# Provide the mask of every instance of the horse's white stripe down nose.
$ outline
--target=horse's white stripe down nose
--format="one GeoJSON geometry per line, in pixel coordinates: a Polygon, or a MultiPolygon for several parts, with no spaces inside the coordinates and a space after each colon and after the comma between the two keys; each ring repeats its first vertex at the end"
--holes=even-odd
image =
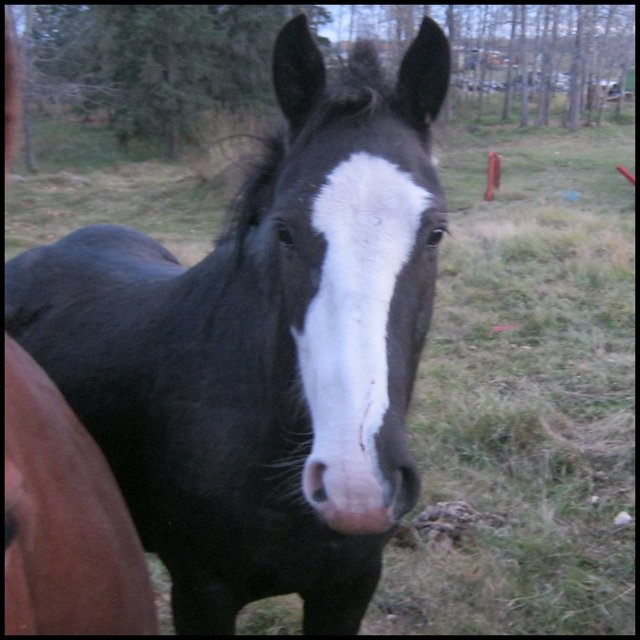
{"type": "Polygon", "coordinates": [[[390,308],[398,276],[411,255],[423,212],[428,208],[432,198],[429,192],[415,184],[409,175],[387,160],[364,153],[356,153],[335,168],[315,198],[312,213],[312,227],[324,236],[327,244],[318,292],[308,306],[302,331],[293,330],[305,395],[311,414],[314,437],[312,451],[305,465],[303,487],[306,498],[336,529],[351,533],[380,532],[391,526],[388,503],[390,498],[380,466],[375,441],[389,405],[388,389],[387,332],[390,308]]]}

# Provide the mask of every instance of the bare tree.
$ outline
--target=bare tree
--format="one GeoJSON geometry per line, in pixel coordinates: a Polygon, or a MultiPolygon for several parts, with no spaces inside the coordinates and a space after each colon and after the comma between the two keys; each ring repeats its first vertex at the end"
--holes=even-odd
{"type": "Polygon", "coordinates": [[[477,123],[481,121],[482,113],[484,102],[487,62],[486,47],[487,39],[487,24],[490,5],[485,5],[481,7],[480,16],[480,22],[478,31],[477,50],[478,51],[475,69],[475,78],[474,83],[478,99],[477,104],[476,119],[477,123]]]}
{"type": "Polygon", "coordinates": [[[592,126],[599,102],[602,96],[603,92],[601,85],[601,71],[600,58],[596,44],[596,29],[599,7],[598,5],[588,5],[584,7],[583,24],[583,46],[585,53],[583,57],[583,68],[582,75],[587,86],[586,99],[583,111],[586,111],[586,117],[585,126],[592,126]]]}
{"type": "Polygon", "coordinates": [[[20,37],[17,32],[13,34],[13,40],[16,45],[20,62],[21,110],[22,146],[24,157],[24,162],[28,173],[37,173],[35,142],[35,119],[37,107],[33,41],[32,37],[33,29],[34,5],[23,5],[20,9],[25,13],[17,15],[18,7],[10,4],[8,8],[12,15],[10,22],[15,30],[15,24],[21,23],[22,28],[20,37]]]}
{"type": "Polygon", "coordinates": [[[76,114],[87,114],[96,107],[104,108],[107,100],[113,93],[113,85],[105,80],[94,54],[98,47],[97,38],[101,33],[86,6],[76,5],[8,5],[12,23],[18,25],[13,35],[20,63],[22,148],[27,172],[34,173],[38,172],[36,146],[36,123],[42,115],[59,115],[74,110],[76,114]]]}
{"type": "Polygon", "coordinates": [[[520,35],[519,48],[521,87],[521,97],[520,120],[519,126],[522,128],[529,126],[528,102],[529,92],[528,88],[529,84],[528,55],[528,50],[526,33],[527,25],[527,5],[520,5],[520,35]]]}
{"type": "Polygon", "coordinates": [[[619,41],[623,44],[620,58],[619,75],[620,79],[619,82],[620,96],[616,106],[616,117],[621,116],[625,100],[626,82],[628,72],[631,67],[635,50],[635,5],[622,5],[623,12],[619,41]]]}
{"type": "MultiPolygon", "coordinates": [[[[515,96],[519,90],[519,127],[526,127],[534,120],[528,101],[535,95],[538,107],[535,116],[535,126],[549,126],[553,95],[568,88],[562,124],[575,131],[583,115],[587,124],[599,124],[607,108],[622,112],[628,71],[635,63],[635,5],[337,5],[333,8],[338,40],[354,40],[361,36],[380,39],[383,63],[395,67],[408,41],[413,38],[423,15],[432,13],[435,19],[446,24],[453,53],[453,83],[442,116],[450,119],[453,109],[461,106],[477,121],[482,120],[490,102],[486,93],[504,81],[505,92],[501,107],[503,121],[512,119],[515,96]],[[619,100],[605,92],[616,79],[619,87],[619,100]]],[[[8,10],[18,14],[16,43],[22,58],[23,82],[23,147],[28,170],[37,171],[34,138],[35,115],[41,112],[52,113],[52,106],[60,106],[60,113],[72,111],[77,114],[112,113],[123,104],[115,89],[132,73],[129,59],[140,60],[132,49],[140,39],[135,29],[122,47],[109,41],[113,33],[104,27],[105,8],[117,5],[12,5],[8,10]],[[123,62],[122,73],[116,72],[113,60],[123,62]]],[[[154,48],[165,51],[163,82],[172,87],[183,74],[184,51],[162,37],[154,48]]],[[[174,124],[167,133],[171,153],[175,153],[179,131],[174,124]]],[[[290,16],[305,5],[285,5],[281,15],[290,16]]],[[[190,52],[193,47],[191,30],[181,48],[190,52]]],[[[221,82],[236,69],[233,65],[219,72],[221,82]]],[[[169,92],[163,104],[170,105],[176,94],[169,92]]],[[[137,96],[128,93],[137,109],[137,96]]],[[[185,12],[201,5],[187,5],[185,12]]],[[[156,5],[125,5],[146,8],[156,5]]],[[[150,123],[146,116],[138,122],[150,123]]],[[[222,9],[212,10],[217,17],[222,9]]]]}
{"type": "MultiPolygon", "coordinates": [[[[457,31],[455,23],[454,5],[446,5],[446,22],[450,47],[452,52],[456,50],[457,40],[457,31]]],[[[450,120],[452,116],[452,90],[447,93],[443,110],[443,118],[445,122],[450,120]]],[[[456,71],[456,61],[454,57],[453,66],[453,70],[456,71]]]]}
{"type": "Polygon", "coordinates": [[[568,100],[564,123],[567,128],[572,131],[577,131],[579,124],[579,117],[583,84],[581,74],[583,66],[582,26],[583,20],[583,6],[577,5],[571,8],[570,15],[575,8],[576,19],[576,23],[574,45],[572,56],[568,96],[568,100]]]}
{"type": "MultiPolygon", "coordinates": [[[[599,86],[602,79],[609,74],[611,65],[611,52],[610,39],[611,31],[616,12],[617,5],[609,5],[605,7],[606,11],[604,32],[602,37],[603,43],[603,49],[599,53],[596,76],[596,85],[599,86]]],[[[595,111],[595,124],[599,126],[601,124],[606,100],[605,92],[598,90],[597,98],[593,107],[593,111],[595,111]]]]}
{"type": "Polygon", "coordinates": [[[548,101],[545,110],[545,114],[547,118],[546,124],[548,124],[548,119],[550,104],[554,96],[553,79],[556,74],[556,64],[558,40],[558,32],[561,13],[559,5],[553,5],[552,8],[551,33],[551,38],[549,48],[549,74],[548,101]]]}
{"type": "Polygon", "coordinates": [[[540,82],[538,88],[538,110],[535,122],[536,126],[546,126],[548,123],[551,76],[551,57],[549,31],[551,12],[552,7],[549,5],[540,5],[539,8],[543,13],[542,22],[542,33],[540,43],[540,47],[542,59],[540,82]]]}
{"type": "Polygon", "coordinates": [[[502,120],[510,120],[512,113],[512,105],[514,89],[513,74],[514,48],[513,44],[515,40],[517,25],[517,5],[511,5],[511,24],[510,37],[508,41],[507,56],[508,61],[505,96],[503,104],[502,120]]]}

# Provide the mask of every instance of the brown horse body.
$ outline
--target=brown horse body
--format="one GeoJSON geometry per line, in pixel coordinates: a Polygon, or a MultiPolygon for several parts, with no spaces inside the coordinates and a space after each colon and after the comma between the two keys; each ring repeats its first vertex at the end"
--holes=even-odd
{"type": "Polygon", "coordinates": [[[111,472],[98,447],[80,424],[58,390],[31,357],[11,339],[5,336],[5,546],[5,623],[5,634],[153,634],[157,632],[154,606],[143,551],[132,522],[111,472]]]}

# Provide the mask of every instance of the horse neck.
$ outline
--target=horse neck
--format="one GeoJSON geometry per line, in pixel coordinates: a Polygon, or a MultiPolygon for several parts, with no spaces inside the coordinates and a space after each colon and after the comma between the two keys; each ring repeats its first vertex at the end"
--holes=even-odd
{"type": "Polygon", "coordinates": [[[186,309],[193,317],[188,319],[189,326],[184,328],[184,332],[194,332],[203,342],[203,346],[214,359],[219,349],[234,350],[239,354],[247,373],[264,392],[273,411],[284,411],[291,416],[290,405],[297,402],[296,386],[298,377],[294,343],[283,309],[283,300],[275,276],[271,257],[260,249],[247,251],[239,261],[233,242],[227,242],[220,246],[202,261],[177,279],[170,304],[174,310],[186,309]]]}

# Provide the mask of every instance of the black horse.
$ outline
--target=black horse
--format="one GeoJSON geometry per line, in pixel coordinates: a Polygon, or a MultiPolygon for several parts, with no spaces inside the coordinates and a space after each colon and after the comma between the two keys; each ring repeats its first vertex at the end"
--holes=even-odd
{"type": "Polygon", "coordinates": [[[174,623],[179,634],[232,633],[237,612],[249,601],[296,591],[304,600],[305,634],[355,634],[380,577],[382,550],[399,518],[416,504],[420,481],[407,448],[404,423],[420,353],[431,317],[436,275],[436,248],[446,229],[443,196],[428,150],[428,130],[446,95],[449,73],[449,46],[440,28],[427,17],[403,59],[395,87],[387,89],[372,47],[359,43],[342,78],[331,88],[325,82],[325,66],[302,15],[286,24],[277,38],[273,62],[276,96],[290,127],[285,138],[272,140],[266,161],[247,181],[236,202],[236,222],[209,257],[188,271],[160,244],[131,229],[109,225],[92,226],[15,258],[6,267],[7,329],[44,366],[103,449],[114,470],[146,547],[158,553],[172,574],[174,623]]]}

